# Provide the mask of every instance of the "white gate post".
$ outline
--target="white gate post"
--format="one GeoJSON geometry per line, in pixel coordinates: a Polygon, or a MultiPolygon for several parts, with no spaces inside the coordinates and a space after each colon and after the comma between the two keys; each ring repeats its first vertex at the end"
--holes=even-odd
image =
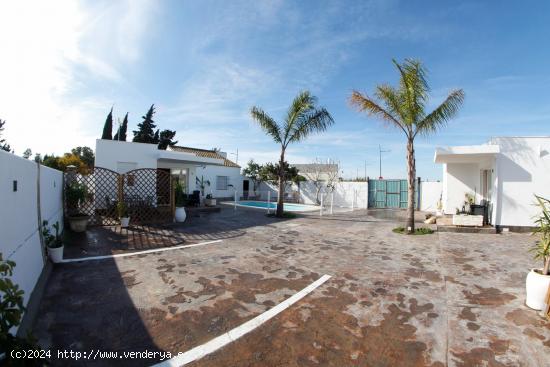
{"type": "Polygon", "coordinates": [[[321,194],[320,207],[321,205],[320,212],[320,216],[324,215],[323,214],[323,194],[321,194]]]}
{"type": "Polygon", "coordinates": [[[355,199],[356,191],[354,188],[352,198],[352,211],[354,210],[355,206],[355,199]]]}
{"type": "Polygon", "coordinates": [[[331,197],[330,212],[331,216],[333,213],[333,206],[334,196],[334,192],[331,192],[331,197]]]}
{"type": "Polygon", "coordinates": [[[236,212],[237,208],[237,190],[235,190],[234,197],[234,209],[236,212]]]}

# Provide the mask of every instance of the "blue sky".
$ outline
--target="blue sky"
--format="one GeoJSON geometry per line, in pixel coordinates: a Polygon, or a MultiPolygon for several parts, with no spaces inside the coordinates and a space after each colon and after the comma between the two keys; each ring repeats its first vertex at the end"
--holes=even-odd
{"type": "Polygon", "coordinates": [[[5,136],[19,155],[29,146],[35,153],[63,152],[76,145],[94,146],[108,111],[113,104],[116,118],[130,112],[130,130],[134,128],[151,103],[157,104],[157,126],[176,130],[179,144],[204,148],[219,147],[228,152],[239,150],[239,164],[253,158],[260,162],[275,161],[279,148],[253,124],[247,112],[253,104],[261,107],[279,120],[294,96],[302,89],[309,89],[334,116],[336,124],[328,131],[288,150],[289,161],[304,164],[318,158],[339,160],[345,177],[363,176],[365,160],[369,176],[378,176],[378,145],[391,152],[383,154],[384,177],[406,177],[404,139],[400,132],[349,108],[347,99],[354,88],[371,94],[377,84],[398,82],[391,59],[418,58],[426,64],[432,89],[432,107],[443,100],[449,89],[463,88],[467,97],[460,115],[438,134],[417,140],[417,174],[423,178],[440,179],[441,167],[432,163],[435,146],[478,144],[498,135],[547,135],[550,122],[550,3],[521,1],[413,1],[193,1],[13,2],[0,4],[0,41],[3,51],[0,60],[0,118],[7,120],[5,136]]]}

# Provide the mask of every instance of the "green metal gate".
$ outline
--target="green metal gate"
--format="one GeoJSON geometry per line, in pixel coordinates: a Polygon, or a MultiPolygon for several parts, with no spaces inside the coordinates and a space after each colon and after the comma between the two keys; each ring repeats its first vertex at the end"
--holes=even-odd
{"type": "MultiPolygon", "coordinates": [[[[381,179],[378,180],[368,179],[368,208],[398,208],[403,209],[407,208],[408,194],[408,189],[407,180],[403,179],[381,179]]],[[[415,200],[415,207],[417,206],[418,200],[415,200]]],[[[416,195],[418,198],[418,189],[416,195]]],[[[417,189],[420,185],[416,185],[417,189]]]]}

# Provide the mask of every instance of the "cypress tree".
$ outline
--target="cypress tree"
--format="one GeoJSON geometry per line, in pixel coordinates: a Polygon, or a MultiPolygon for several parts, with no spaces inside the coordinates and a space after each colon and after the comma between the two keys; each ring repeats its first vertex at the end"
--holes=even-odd
{"type": "Polygon", "coordinates": [[[178,143],[177,142],[172,140],[175,136],[176,132],[167,129],[160,132],[160,138],[159,140],[158,149],[162,150],[166,150],[168,146],[172,146],[178,143]]]}
{"type": "Polygon", "coordinates": [[[126,141],[127,135],[128,115],[128,113],[126,113],[123,122],[121,126],[119,126],[119,129],[113,138],[113,140],[126,141]]]}
{"type": "Polygon", "coordinates": [[[153,142],[154,144],[158,144],[160,142],[159,129],[157,129],[155,133],[153,138],[153,142]]]}
{"type": "Polygon", "coordinates": [[[107,117],[105,122],[101,139],[110,140],[112,140],[112,130],[113,124],[112,115],[113,109],[112,107],[107,117]]]}
{"type": "Polygon", "coordinates": [[[155,143],[155,136],[154,129],[156,126],[154,123],[153,116],[155,112],[154,104],[152,104],[146,115],[141,117],[144,119],[142,123],[138,124],[138,130],[133,131],[134,135],[133,142],[150,143],[155,143]]]}

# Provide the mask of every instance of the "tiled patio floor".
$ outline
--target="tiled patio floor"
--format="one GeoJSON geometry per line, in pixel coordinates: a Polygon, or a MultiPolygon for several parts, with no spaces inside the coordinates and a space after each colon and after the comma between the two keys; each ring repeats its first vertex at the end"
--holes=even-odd
{"type": "MultiPolygon", "coordinates": [[[[497,235],[444,233],[422,236],[404,236],[390,232],[397,222],[387,213],[359,211],[323,217],[311,216],[281,221],[266,217],[259,211],[226,209],[219,213],[193,219],[184,225],[162,230],[159,234],[146,230],[156,243],[192,243],[213,239],[223,239],[217,244],[137,256],[56,266],[48,285],[34,332],[45,347],[79,350],[156,351],[184,352],[233,328],[271,308],[325,274],[333,275],[330,280],[293,306],[251,333],[193,364],[197,366],[513,366],[550,366],[550,324],[524,305],[524,282],[527,269],[535,264],[526,250],[534,239],[528,235],[513,234],[497,235]]],[[[97,254],[109,251],[105,238],[117,244],[117,232],[106,228],[114,234],[97,235],[97,254]]],[[[116,361],[128,365],[150,365],[154,360],[116,361]]],[[[138,241],[120,245],[119,251],[143,247],[138,241]]],[[[85,361],[91,365],[113,365],[113,360],[85,361]]],[[[67,361],[54,360],[53,364],[66,365],[67,361]]]]}

